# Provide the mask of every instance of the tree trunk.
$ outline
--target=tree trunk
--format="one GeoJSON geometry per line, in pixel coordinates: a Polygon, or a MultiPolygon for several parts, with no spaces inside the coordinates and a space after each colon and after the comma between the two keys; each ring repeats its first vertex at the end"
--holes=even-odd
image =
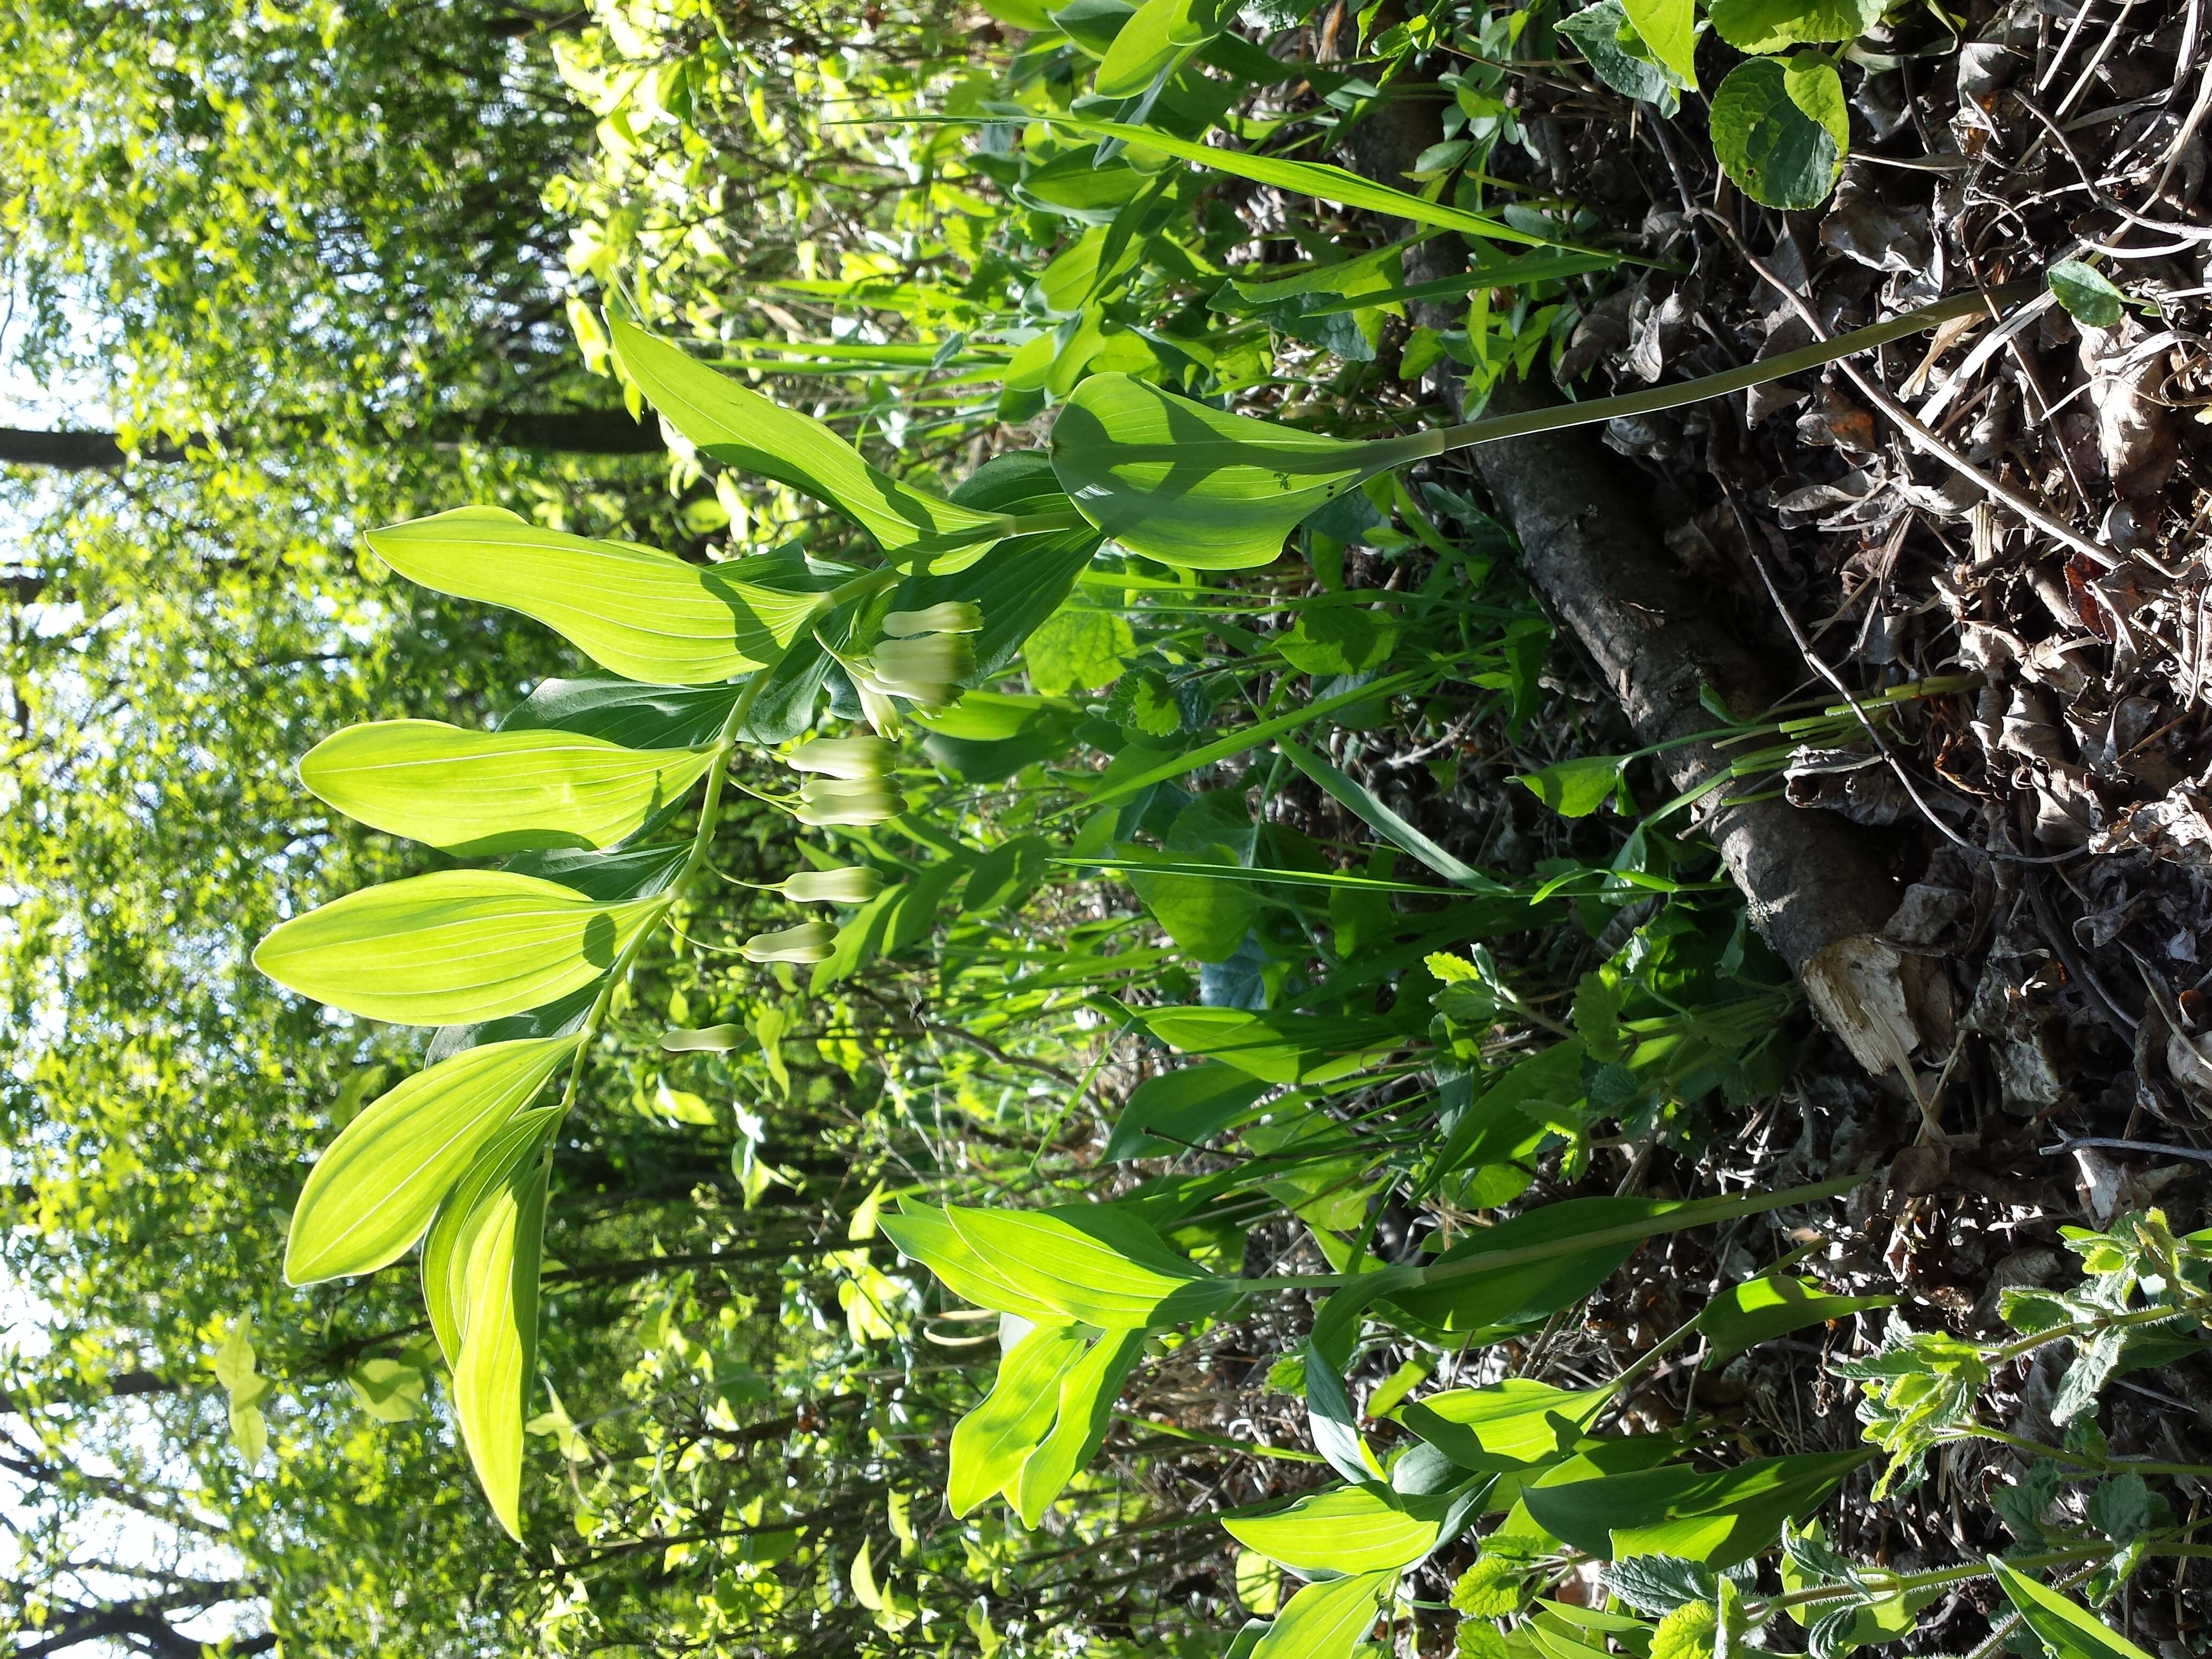
{"type": "MultiPolygon", "coordinates": [[[[534,451],[607,455],[653,454],[665,448],[657,423],[633,419],[624,409],[586,408],[544,411],[501,410],[434,417],[424,430],[433,444],[449,446],[471,442],[534,451]]],[[[118,470],[133,462],[174,463],[187,459],[185,450],[161,442],[128,451],[114,433],[91,430],[42,430],[0,428],[0,465],[38,467],[71,471],[118,470]]],[[[294,428],[288,437],[306,438],[305,426],[294,428]]]]}
{"type": "MultiPolygon", "coordinates": [[[[1583,428],[1483,445],[1467,456],[1522,548],[1522,568],[1553,612],[1571,628],[1644,744],[1673,742],[1714,725],[1699,694],[1708,686],[1740,715],[1763,714],[1790,677],[1771,672],[1706,590],[1668,551],[1648,514],[1641,477],[1583,428]]],[[[1871,1073],[1902,1066],[1921,1038],[1915,1016],[1928,990],[1924,963],[1902,956],[1882,935],[1899,899],[1895,883],[1867,835],[1836,815],[1758,796],[1706,808],[1704,823],[1760,931],[1795,973],[1816,1012],[1871,1073]]],[[[1437,104],[1401,88],[1347,134],[1347,160],[1363,175],[1400,188],[1420,153],[1443,137],[1437,104]]],[[[1656,763],[1676,790],[1702,789],[1725,775],[1730,757],[1704,741],[1669,749],[1656,763]]],[[[1441,236],[1407,253],[1406,279],[1415,283],[1465,269],[1458,239],[1441,236]]],[[[1524,384],[1498,386],[1489,410],[1498,414],[1557,399],[1524,384]]],[[[1448,362],[1424,377],[1457,416],[1464,388],[1448,362]]],[[[1442,331],[1459,319],[1435,301],[1408,306],[1413,320],[1442,331]]]]}

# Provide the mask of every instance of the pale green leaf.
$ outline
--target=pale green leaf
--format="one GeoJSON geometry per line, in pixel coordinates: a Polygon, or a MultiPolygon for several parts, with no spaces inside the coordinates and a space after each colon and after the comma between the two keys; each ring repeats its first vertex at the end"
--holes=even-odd
{"type": "Polygon", "coordinates": [[[1093,90],[1100,98],[1125,98],[1143,94],[1162,75],[1171,72],[1215,33],[1216,0],[1144,0],[1115,35],[1097,70],[1093,90]]]}
{"type": "Polygon", "coordinates": [[[1845,42],[1863,34],[1881,20],[1887,0],[1715,0],[1709,13],[1716,33],[1738,51],[1752,54],[1777,53],[1796,45],[1845,42]]]}
{"type": "Polygon", "coordinates": [[[407,1079],[356,1116],[315,1164],[294,1210],[284,1264],[287,1281],[297,1285],[374,1271],[398,1257],[422,1236],[439,1203],[497,1132],[574,1053],[580,1039],[573,1036],[489,1043],[469,1048],[407,1079]]]}
{"type": "Polygon", "coordinates": [[[455,1415],[477,1476],[504,1528],[520,1539],[520,1484],[527,1401],[536,1367],[538,1295],[547,1175],[541,1146],[560,1109],[550,1107],[525,1113],[496,1135],[441,1206],[426,1239],[422,1260],[425,1297],[440,1346],[452,1364],[455,1415]]]}
{"type": "Polygon", "coordinates": [[[1124,1382],[1141,1352],[1145,1332],[1136,1329],[1104,1331],[1076,1364],[1062,1373],[1058,1386],[1057,1414],[1051,1431],[1023,1462],[1010,1495],[1024,1527],[1035,1529],[1051,1502],[1095,1454],[1103,1438],[1124,1382]]]}
{"type": "Polygon", "coordinates": [[[1304,1498],[1285,1509],[1267,1515],[1225,1516],[1221,1524],[1237,1540],[1285,1567],[1301,1571],[1353,1574],[1406,1566],[1426,1555],[1437,1541],[1443,1508],[1434,1504],[1414,1507],[1376,1483],[1337,1487],[1304,1498]]]}
{"type": "Polygon", "coordinates": [[[903,1256],[922,1263],[951,1291],[970,1304],[1041,1323],[1065,1322],[1056,1309],[1043,1299],[1020,1288],[995,1268],[961,1237],[942,1209],[908,1202],[899,1215],[883,1217],[879,1224],[903,1256]]]}
{"type": "Polygon", "coordinates": [[[1623,9],[1638,35],[1659,63],[1666,66],[1684,87],[1693,88],[1698,85],[1694,60],[1696,46],[1694,0],[1622,0],[1623,9]]]}
{"type": "Polygon", "coordinates": [[[471,507],[370,532],[369,546],[402,575],[439,592],[518,610],[559,632],[601,666],[635,681],[667,685],[705,684],[773,663],[826,602],[821,592],[783,591],[744,579],[738,564],[696,565],[630,544],[591,540],[537,526],[500,509],[471,507]]]}
{"type": "Polygon", "coordinates": [[[465,855],[550,847],[604,848],[623,839],[684,796],[714,759],[709,749],[632,750],[573,732],[556,731],[474,732],[433,720],[375,722],[348,728],[319,743],[301,763],[301,781],[323,800],[362,823],[465,855]]]}
{"type": "Polygon", "coordinates": [[[2146,1651],[2067,1598],[1995,1557],[1988,1562],[2004,1593],[2027,1626],[2060,1659],[2150,1659],[2146,1651]]]}
{"type": "Polygon", "coordinates": [[[1619,786],[1623,758],[1616,757],[1594,756],[1575,757],[1556,763],[1531,774],[1516,775],[1516,780],[1559,815],[1571,818],[1588,816],[1601,808],[1619,786]]]}
{"type": "Polygon", "coordinates": [[[1607,1389],[1571,1391],[1529,1379],[1508,1378],[1492,1384],[1444,1391],[1400,1407],[1397,1418],[1403,1425],[1466,1469],[1501,1471],[1537,1464],[1557,1456],[1563,1438],[1570,1443],[1589,1426],[1612,1395],[1607,1389]]]}
{"type": "Polygon", "coordinates": [[[362,890],[282,925],[261,942],[252,957],[260,970],[285,988],[365,1018],[413,1024],[465,1024],[517,1013],[551,1002],[607,972],[633,936],[665,908],[661,898],[598,903],[556,883],[502,872],[447,871],[362,890]]]}
{"type": "Polygon", "coordinates": [[[840,509],[866,529],[894,562],[904,566],[923,561],[938,572],[960,568],[1013,531],[1006,515],[973,509],[896,481],[871,465],[850,444],[821,422],[777,404],[691,358],[680,349],[624,320],[609,318],[616,357],[657,410],[710,459],[779,480],[840,509]]]}
{"type": "Polygon", "coordinates": [[[1398,1573],[1395,1569],[1352,1575],[1306,1585],[1294,1595],[1253,1650],[1251,1659],[1349,1659],[1374,1625],[1384,1599],[1392,1592],[1398,1573]]]}
{"type": "Polygon", "coordinates": [[[1235,1282],[1217,1279],[1175,1254],[1133,1215],[1105,1205],[1072,1205],[1043,1211],[987,1210],[949,1206],[945,1213],[956,1232],[989,1270],[1025,1297],[1066,1318],[1109,1329],[1146,1329],[1218,1311],[1237,1299],[1235,1282]]]}
{"type": "Polygon", "coordinates": [[[951,1437],[946,1499],[955,1516],[964,1516],[1001,1490],[1050,1430],[1058,1409],[1060,1379],[1082,1358],[1085,1346],[1082,1327],[1063,1322],[1035,1325],[1004,1355],[991,1393],[957,1423],[951,1437]]]}

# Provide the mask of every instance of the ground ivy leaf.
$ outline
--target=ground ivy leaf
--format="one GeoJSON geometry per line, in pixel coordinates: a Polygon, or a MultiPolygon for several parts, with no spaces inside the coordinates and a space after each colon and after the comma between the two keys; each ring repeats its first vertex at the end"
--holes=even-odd
{"type": "Polygon", "coordinates": [[[1714,28],[1728,44],[1747,53],[1775,53],[1796,45],[1850,41],[1878,22],[1885,8],[1885,0],[1716,0],[1709,11],[1714,28]]]}

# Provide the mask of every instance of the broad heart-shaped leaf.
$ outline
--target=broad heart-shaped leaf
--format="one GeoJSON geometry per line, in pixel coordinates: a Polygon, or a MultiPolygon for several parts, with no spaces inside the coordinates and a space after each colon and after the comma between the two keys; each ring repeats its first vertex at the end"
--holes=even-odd
{"type": "Polygon", "coordinates": [[[1242,1293],[1236,1281],[1214,1279],[1170,1250],[1143,1222],[1111,1206],[1084,1204],[1038,1211],[990,1210],[950,1206],[944,1212],[954,1230],[991,1273],[1055,1315],[1109,1330],[1142,1329],[1172,1324],[1222,1310],[1242,1293]]]}
{"type": "Polygon", "coordinates": [[[1395,1584],[1399,1571],[1395,1569],[1351,1575],[1309,1584],[1297,1592],[1252,1650],[1252,1659],[1349,1659],[1374,1625],[1382,1601],[1395,1584]]]}
{"type": "Polygon", "coordinates": [[[1308,515],[1370,476],[1437,449],[1433,433],[1377,442],[1350,442],[1206,407],[1122,374],[1101,374],[1083,380],[1055,420],[1049,443],[1053,465],[1064,489],[1086,519],[1123,546],[1172,566],[1229,570],[1267,564],[1278,556],[1289,533],[1308,515]]]}
{"type": "Polygon", "coordinates": [[[1785,64],[1772,58],[1752,58],[1735,67],[1713,94],[1709,126],[1716,155],[1735,184],[1761,205],[1784,210],[1807,210],[1825,201],[1840,174],[1849,145],[1847,112],[1840,80],[1832,64],[1818,54],[1808,54],[1785,64]]]}
{"type": "Polygon", "coordinates": [[[1048,1505],[1097,1452],[1110,1424],[1113,1409],[1129,1372],[1141,1352],[1146,1333],[1136,1328],[1103,1331],[1079,1361],[1062,1374],[1058,1385],[1057,1413],[1051,1432],[1023,1462],[1010,1495],[1024,1527],[1035,1530],[1048,1505]]]}
{"type": "Polygon", "coordinates": [[[1656,58],[1671,70],[1683,86],[1692,88],[1698,85],[1695,67],[1695,0],[1622,0],[1623,9],[1639,37],[1656,58]]]}
{"type": "Polygon", "coordinates": [[[1445,1391],[1399,1407],[1397,1419],[1425,1442],[1437,1448],[1461,1468],[1472,1471],[1500,1473],[1549,1461],[1561,1454],[1563,1439],[1570,1443],[1589,1426],[1612,1395],[1609,1389],[1569,1391],[1529,1379],[1509,1378],[1492,1384],[1445,1391]]]}
{"type": "Polygon", "coordinates": [[[2146,1651],[2072,1601],[1992,1555],[1988,1562],[2004,1593],[2027,1626],[2060,1659],[2150,1659],[2146,1651]]]}
{"type": "Polygon", "coordinates": [[[1618,787],[1626,757],[1606,756],[1576,757],[1555,763],[1536,772],[1516,775],[1516,779],[1559,815],[1571,818],[1589,816],[1605,804],[1618,787]]]}
{"type": "Polygon", "coordinates": [[[550,1106],[525,1114],[495,1137],[441,1206],[427,1237],[422,1261],[426,1300],[440,1344],[452,1366],[455,1414],[476,1474],[503,1528],[518,1540],[520,1472],[528,1397],[536,1369],[538,1286],[548,1170],[540,1148],[561,1110],[550,1106]]]}
{"type": "Polygon", "coordinates": [[[1445,1504],[1439,1500],[1401,1498],[1377,1482],[1334,1488],[1303,1498],[1286,1508],[1267,1515],[1224,1517],[1223,1528],[1242,1543],[1286,1567],[1299,1571],[1353,1574],[1402,1567],[1425,1557],[1437,1542],[1445,1504]]]}
{"type": "Polygon", "coordinates": [[[1127,98],[1143,94],[1163,74],[1170,72],[1215,33],[1216,0],[1144,0],[1115,35],[1097,70],[1092,91],[1100,98],[1127,98]]]}
{"type": "Polygon", "coordinates": [[[1790,1332],[1861,1312],[1893,1306],[1897,1298],[1887,1297],[1851,1297],[1827,1295],[1817,1282],[1780,1273],[1771,1273],[1728,1288],[1712,1299],[1698,1317],[1698,1328],[1709,1339],[1708,1364],[1717,1366],[1758,1343],[1790,1332]]]}
{"type": "Polygon", "coordinates": [[[284,1268],[287,1282],[300,1285],[375,1270],[395,1260],[421,1237],[446,1194],[468,1171],[486,1144],[574,1053],[580,1038],[571,1036],[492,1043],[465,1051],[405,1080],[355,1117],[315,1164],[293,1212],[284,1268]]]}
{"type": "Polygon", "coordinates": [[[964,1516],[1000,1492],[1050,1431],[1057,1413],[1060,1378],[1080,1361],[1086,1349],[1083,1326],[1061,1322],[1034,1325],[1003,1357],[991,1392],[957,1423],[951,1438],[946,1496],[954,1516],[964,1516]]]}
{"type": "Polygon", "coordinates": [[[821,592],[784,591],[743,578],[742,564],[697,565],[630,544],[594,541],[537,526],[502,509],[470,507],[374,531],[366,538],[372,550],[408,579],[442,592],[514,609],[553,628],[602,667],[634,680],[663,685],[705,685],[774,662],[827,601],[821,592]]]}
{"type": "Polygon", "coordinates": [[[554,847],[602,848],[621,840],[684,798],[714,758],[706,749],[633,750],[570,732],[475,732],[435,721],[410,720],[364,724],[347,728],[320,742],[301,763],[301,781],[319,798],[360,823],[465,855],[554,847]]]}
{"type": "Polygon", "coordinates": [[[975,1305],[1044,1324],[1066,1322],[1064,1317],[1045,1300],[1022,1289],[1000,1273],[958,1234],[944,1210],[908,1202],[899,1215],[883,1217],[878,1224],[903,1256],[923,1264],[954,1294],[975,1305]]]}
{"type": "Polygon", "coordinates": [[[606,972],[638,929],[663,908],[656,898],[599,904],[556,883],[508,872],[460,870],[437,872],[356,891],[280,926],[257,947],[252,960],[263,973],[288,988],[364,1018],[410,1024],[465,1024],[516,1013],[553,1001],[606,972]]]}
{"type": "Polygon", "coordinates": [[[1772,1543],[1785,1519],[1796,1520],[1820,1506],[1849,1474],[1866,1462],[1872,1453],[1852,1451],[1755,1460],[1716,1474],[1673,1468],[1556,1484],[1523,1485],[1519,1498],[1532,1518],[1554,1537],[1593,1556],[1669,1555],[1723,1568],[1748,1559],[1772,1543]]]}
{"type": "Polygon", "coordinates": [[[939,572],[960,568],[1010,532],[1010,522],[1003,514],[976,510],[900,483],[874,468],[848,442],[820,422],[779,405],[697,362],[679,349],[621,319],[609,317],[610,331],[619,365],[661,416],[705,456],[725,465],[769,477],[838,508],[869,532],[891,562],[906,568],[922,562],[939,572]]]}
{"type": "Polygon", "coordinates": [[[1715,0],[1709,11],[1714,29],[1728,44],[1747,54],[1771,54],[1797,45],[1843,42],[1853,40],[1873,27],[1887,8],[1887,0],[1715,0]]]}

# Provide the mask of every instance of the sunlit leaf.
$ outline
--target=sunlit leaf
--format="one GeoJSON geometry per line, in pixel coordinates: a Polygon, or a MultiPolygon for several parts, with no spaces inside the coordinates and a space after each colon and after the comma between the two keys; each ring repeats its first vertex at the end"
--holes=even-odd
{"type": "Polygon", "coordinates": [[[970,508],[893,479],[871,465],[849,443],[817,421],[781,406],[697,362],[676,347],[618,318],[609,318],[617,359],[658,411],[708,459],[775,478],[842,510],[865,528],[895,562],[906,566],[925,562],[935,571],[957,570],[1012,532],[1006,515],[970,508]]]}
{"type": "Polygon", "coordinates": [[[261,971],[288,988],[365,1018],[411,1024],[458,1024],[495,1018],[553,1001],[608,971],[633,935],[664,907],[657,898],[601,904],[554,882],[502,872],[447,871],[362,890],[282,925],[260,943],[252,958],[261,971]]]}
{"type": "Polygon", "coordinates": [[[497,1132],[574,1053],[579,1039],[569,1036],[491,1043],[472,1048],[408,1079],[356,1116],[317,1161],[294,1209],[285,1260],[285,1278],[296,1285],[374,1271],[396,1259],[421,1237],[439,1203],[497,1132]]]}
{"type": "Polygon", "coordinates": [[[632,750],[572,732],[528,731],[481,732],[428,720],[399,720],[351,726],[319,743],[301,763],[301,781],[330,805],[372,827],[465,854],[550,847],[605,848],[684,798],[714,759],[712,750],[632,750]]]}
{"type": "Polygon", "coordinates": [[[774,662],[825,603],[820,592],[781,591],[744,580],[738,566],[696,565],[630,544],[593,541],[534,526],[501,509],[471,507],[370,532],[369,546],[403,576],[445,593],[505,606],[536,618],[563,635],[599,665],[633,680],[666,685],[703,685],[774,662]]]}

